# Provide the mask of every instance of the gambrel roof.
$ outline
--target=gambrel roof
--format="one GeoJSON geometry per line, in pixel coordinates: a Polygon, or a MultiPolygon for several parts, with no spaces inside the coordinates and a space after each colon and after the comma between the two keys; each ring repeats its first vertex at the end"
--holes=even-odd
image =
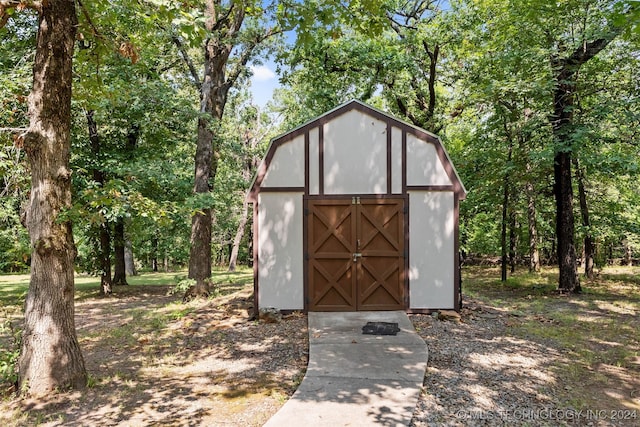
{"type": "MultiPolygon", "coordinates": [[[[386,124],[389,152],[388,156],[391,157],[391,130],[395,128],[401,131],[403,136],[403,158],[409,161],[404,161],[405,175],[407,166],[422,169],[431,167],[447,175],[449,181],[444,185],[430,185],[430,189],[442,191],[451,190],[462,200],[466,197],[466,190],[447,152],[438,136],[414,125],[397,119],[384,112],[355,99],[347,102],[271,140],[265,156],[258,169],[251,186],[248,195],[249,200],[253,202],[257,201],[257,195],[263,188],[263,183],[269,172],[277,152],[280,147],[300,137],[305,138],[304,144],[308,146],[309,142],[309,132],[314,129],[322,129],[324,125],[331,122],[344,115],[355,112],[354,118],[361,116],[369,117],[386,124]],[[439,165],[420,164],[418,159],[406,159],[407,135],[412,135],[412,142],[421,141],[432,145],[439,160],[439,165]]],[[[287,165],[291,168],[288,172],[291,176],[302,175],[309,175],[308,150],[307,148],[306,164],[298,165],[287,165]]],[[[279,188],[283,190],[289,187],[293,191],[308,189],[308,178],[305,187],[301,187],[299,183],[290,185],[279,183],[279,188]]],[[[286,179],[287,175],[283,175],[281,181],[286,179]]],[[[408,171],[412,173],[420,173],[420,171],[408,171]]],[[[320,168],[327,167],[323,163],[320,168]]],[[[411,189],[411,185],[403,190],[411,189]]],[[[353,126],[360,126],[357,122],[353,126]]]]}

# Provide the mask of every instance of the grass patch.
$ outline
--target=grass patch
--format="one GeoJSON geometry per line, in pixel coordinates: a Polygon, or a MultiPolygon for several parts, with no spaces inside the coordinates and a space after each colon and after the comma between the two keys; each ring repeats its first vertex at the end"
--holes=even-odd
{"type": "Polygon", "coordinates": [[[601,408],[609,403],[611,410],[626,407],[640,409],[640,405],[634,396],[639,393],[638,384],[624,378],[638,378],[640,374],[640,323],[640,267],[617,267],[605,268],[592,281],[581,277],[582,293],[577,295],[562,295],[557,290],[557,269],[545,268],[538,274],[520,272],[509,277],[506,282],[501,282],[499,268],[466,267],[463,271],[463,294],[503,310],[507,313],[517,313],[516,321],[511,323],[509,334],[525,340],[530,340],[542,343],[558,351],[564,360],[551,363],[550,368],[561,385],[558,396],[567,405],[577,408],[601,408]],[[623,399],[608,398],[605,391],[613,387],[622,388],[621,384],[628,384],[627,396],[623,399]]]}
{"type": "MultiPolygon", "coordinates": [[[[30,278],[29,274],[13,275],[0,275],[0,306],[22,306],[28,290],[30,278]]],[[[239,267],[237,272],[229,272],[224,268],[215,268],[212,274],[212,282],[222,295],[234,292],[253,281],[253,272],[250,268],[239,267]]],[[[177,282],[178,278],[186,276],[186,272],[155,272],[145,273],[135,276],[128,276],[127,280],[130,286],[154,286],[167,287],[174,286],[177,282]]],[[[99,277],[83,275],[75,275],[76,300],[83,300],[98,295],[100,287],[100,281],[99,277]]],[[[114,293],[117,294],[125,288],[116,286],[114,293]]]]}

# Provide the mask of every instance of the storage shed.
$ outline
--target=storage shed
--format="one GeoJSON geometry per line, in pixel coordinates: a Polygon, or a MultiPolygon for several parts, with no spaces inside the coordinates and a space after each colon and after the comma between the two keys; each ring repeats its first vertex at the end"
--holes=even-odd
{"type": "Polygon", "coordinates": [[[458,235],[459,201],[465,198],[466,192],[446,151],[436,135],[394,118],[357,100],[352,100],[293,130],[272,140],[248,196],[253,205],[255,309],[271,307],[282,310],[327,311],[402,310],[413,312],[459,308],[460,294],[458,235]]]}

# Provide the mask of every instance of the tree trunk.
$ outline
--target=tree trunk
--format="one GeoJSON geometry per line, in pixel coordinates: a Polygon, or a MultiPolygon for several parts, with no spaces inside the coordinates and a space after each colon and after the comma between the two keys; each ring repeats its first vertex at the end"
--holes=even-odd
{"type": "Polygon", "coordinates": [[[152,271],[154,272],[158,272],[158,239],[156,234],[152,239],[152,259],[151,257],[152,271]]]}
{"type": "MultiPolygon", "coordinates": [[[[510,271],[512,274],[515,273],[516,268],[517,254],[517,235],[516,231],[517,225],[517,219],[515,209],[511,208],[509,215],[509,259],[510,271]]],[[[515,205],[515,202],[511,203],[515,205]]]]}
{"type": "Polygon", "coordinates": [[[501,231],[501,281],[504,282],[507,280],[507,234],[508,212],[509,190],[509,182],[507,173],[505,173],[504,181],[503,196],[502,214],[501,231]]]}
{"type": "Polygon", "coordinates": [[[31,176],[30,202],[26,218],[32,250],[30,284],[25,303],[25,319],[20,357],[18,363],[19,389],[31,395],[45,395],[57,389],[86,387],[87,375],[81,350],[76,336],[74,316],[74,263],[76,252],[70,221],[61,218],[61,214],[71,207],[71,171],[69,167],[70,147],[72,62],[77,20],[74,0],[51,0],[41,4],[35,57],[33,71],[33,86],[29,101],[30,125],[24,139],[24,145],[30,162],[31,176]]]}
{"type": "Polygon", "coordinates": [[[583,169],[581,168],[578,160],[574,158],[574,165],[576,168],[576,174],[578,185],[579,200],[582,224],[585,229],[584,246],[584,274],[588,279],[593,279],[594,275],[595,245],[595,240],[592,235],[590,227],[591,227],[585,185],[585,174],[583,169]]]}
{"type": "Polygon", "coordinates": [[[248,223],[248,203],[245,197],[243,203],[242,214],[239,222],[237,230],[235,235],[231,252],[230,256],[230,260],[229,264],[228,271],[232,272],[236,271],[236,266],[239,249],[241,242],[245,232],[247,221],[248,223]]]}
{"type": "MultiPolygon", "coordinates": [[[[111,260],[110,256],[111,246],[111,239],[108,222],[104,219],[97,227],[98,242],[97,249],[97,254],[100,271],[100,295],[107,295],[112,293],[111,268],[111,260]]],[[[92,172],[92,178],[101,188],[104,184],[105,180],[105,174],[100,168],[99,162],[100,158],[101,145],[96,122],[94,118],[95,110],[90,110],[85,113],[87,122],[92,155],[95,163],[92,172]]]]}
{"type": "Polygon", "coordinates": [[[556,222],[557,250],[559,269],[559,290],[566,292],[580,292],[581,288],[576,268],[577,259],[574,242],[574,233],[573,196],[571,173],[571,154],[568,152],[560,152],[555,155],[554,173],[555,183],[556,213],[556,222]]]}
{"type": "MultiPolygon", "coordinates": [[[[222,118],[229,90],[239,75],[239,70],[226,79],[226,68],[229,57],[234,47],[235,38],[242,25],[246,11],[242,6],[228,11],[230,15],[222,19],[218,14],[222,12],[220,2],[213,0],[206,0],[205,5],[206,30],[211,34],[221,30],[220,25],[224,30],[227,40],[220,34],[212,34],[207,38],[204,48],[204,78],[200,86],[200,116],[198,121],[195,163],[194,192],[198,194],[207,194],[213,192],[213,184],[217,170],[218,152],[217,134],[219,123],[222,118]]],[[[208,296],[210,291],[210,278],[212,269],[211,246],[213,216],[211,206],[205,206],[192,217],[189,266],[188,277],[196,281],[195,287],[187,291],[185,298],[208,296]]],[[[249,50],[241,53],[240,64],[244,65],[248,59],[249,50]]]]}
{"type": "Polygon", "coordinates": [[[577,259],[574,241],[575,228],[573,208],[572,167],[572,144],[570,127],[573,117],[575,77],[576,69],[570,68],[565,64],[558,72],[556,79],[556,88],[554,94],[554,113],[551,124],[556,146],[554,161],[554,192],[556,204],[556,223],[557,251],[559,270],[559,289],[564,292],[580,292],[581,288],[577,271],[577,259]]]}
{"type": "MultiPolygon", "coordinates": [[[[196,281],[195,289],[188,292],[195,296],[209,296],[209,281],[212,269],[211,260],[212,216],[212,208],[204,207],[192,216],[188,277],[196,281]]],[[[212,192],[212,186],[209,182],[213,180],[211,166],[214,150],[213,133],[209,128],[209,120],[202,117],[198,120],[198,135],[195,160],[195,169],[194,192],[198,194],[206,194],[212,192]]]]}
{"type": "Polygon", "coordinates": [[[114,269],[113,286],[119,286],[128,285],[126,277],[125,254],[125,244],[126,242],[124,233],[125,229],[124,218],[118,218],[114,226],[114,269]]]}
{"type": "Polygon", "coordinates": [[[573,113],[575,106],[575,99],[577,76],[581,66],[593,58],[602,50],[623,30],[624,26],[612,20],[609,28],[603,32],[603,37],[590,41],[585,41],[568,56],[561,58],[557,56],[551,56],[550,65],[554,75],[555,85],[553,103],[553,113],[550,117],[552,130],[555,142],[554,173],[554,193],[556,201],[556,230],[558,243],[559,289],[565,292],[580,292],[581,288],[576,267],[577,258],[574,242],[574,223],[572,177],[571,171],[573,147],[574,142],[572,133],[573,113]]]}
{"type": "Polygon", "coordinates": [[[99,253],[100,263],[100,272],[101,282],[100,295],[106,295],[113,293],[111,277],[111,260],[110,256],[111,246],[111,238],[108,224],[104,223],[99,226],[100,255],[99,253]]]}
{"type": "Polygon", "coordinates": [[[628,239],[624,239],[623,241],[624,253],[623,265],[625,265],[631,267],[633,264],[632,247],[630,244],[628,239]]]}
{"type": "Polygon", "coordinates": [[[611,265],[613,264],[613,244],[610,244],[608,247],[608,264],[611,265]]]}
{"type": "MultiPolygon", "coordinates": [[[[529,273],[540,272],[540,260],[537,242],[537,221],[536,216],[535,193],[533,183],[529,180],[526,184],[526,190],[528,209],[527,207],[528,215],[529,248],[529,273]]],[[[531,166],[527,166],[528,170],[531,166]]]]}
{"type": "MultiPolygon", "coordinates": [[[[504,172],[503,185],[503,198],[502,213],[501,236],[501,281],[505,282],[507,279],[507,256],[508,252],[507,241],[507,229],[509,220],[508,215],[509,210],[510,188],[510,171],[508,167],[504,172]]],[[[511,164],[513,153],[513,141],[509,138],[508,154],[507,159],[507,167],[511,164]]],[[[507,136],[509,131],[505,120],[504,125],[507,136]]]]}
{"type": "Polygon", "coordinates": [[[136,269],[133,251],[132,242],[128,239],[126,239],[125,246],[125,272],[127,276],[135,276],[138,274],[136,269]]]}

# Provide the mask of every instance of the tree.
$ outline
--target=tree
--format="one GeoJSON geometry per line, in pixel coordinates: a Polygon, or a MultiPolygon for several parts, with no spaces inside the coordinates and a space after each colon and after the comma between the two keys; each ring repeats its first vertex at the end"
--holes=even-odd
{"type": "Polygon", "coordinates": [[[261,17],[265,12],[260,2],[238,1],[205,0],[203,17],[206,36],[203,42],[204,60],[204,72],[202,78],[198,74],[180,38],[176,36],[174,40],[189,68],[193,82],[199,88],[200,102],[200,113],[197,126],[197,140],[195,157],[194,194],[202,196],[204,204],[192,217],[189,264],[189,277],[197,282],[184,296],[205,296],[209,294],[212,259],[211,246],[213,213],[209,197],[213,189],[219,155],[219,131],[229,91],[246,69],[246,65],[264,41],[281,32],[279,27],[260,24],[261,17]],[[249,24],[245,24],[245,18],[249,18],[249,24]]]}
{"type": "MultiPolygon", "coordinates": [[[[188,181],[185,176],[187,163],[185,159],[190,140],[188,128],[195,126],[194,92],[182,76],[181,63],[168,31],[160,28],[175,18],[174,10],[146,2],[111,2],[101,0],[83,4],[74,71],[75,80],[73,108],[77,115],[91,110],[95,131],[89,133],[83,120],[74,121],[72,165],[74,192],[74,221],[81,226],[76,228],[80,268],[89,273],[101,273],[100,235],[96,229],[108,231],[112,239],[114,269],[113,284],[127,284],[127,252],[144,260],[148,243],[156,233],[167,236],[159,242],[165,249],[171,239],[179,241],[186,225],[184,218],[194,207],[184,186],[188,181]],[[99,141],[100,153],[89,150],[90,141],[99,141]],[[102,176],[94,175],[91,171],[100,171],[102,176]]],[[[176,245],[171,251],[181,266],[185,248],[176,245]]]]}
{"type": "MultiPolygon", "coordinates": [[[[584,25],[577,27],[582,33],[577,37],[566,38],[561,35],[552,40],[552,53],[549,58],[555,88],[553,94],[553,112],[549,117],[555,141],[554,150],[554,193],[556,201],[556,232],[558,241],[559,287],[563,292],[580,292],[581,288],[576,268],[577,260],[574,242],[575,232],[573,205],[572,160],[576,148],[574,144],[574,112],[576,105],[576,90],[580,69],[603,50],[625,29],[625,25],[619,22],[620,17],[610,16],[603,24],[601,13],[591,11],[591,5],[587,3],[582,11],[584,25]]],[[[622,15],[627,15],[638,7],[636,3],[630,10],[624,11],[622,15]]]]}
{"type": "MultiPolygon", "coordinates": [[[[546,158],[553,171],[553,193],[555,205],[555,236],[557,240],[557,260],[560,272],[558,286],[562,292],[580,292],[576,266],[575,234],[573,196],[573,159],[585,144],[584,130],[577,126],[580,109],[581,82],[589,78],[590,68],[585,66],[611,45],[613,40],[629,28],[628,19],[638,16],[638,6],[632,3],[596,1],[570,1],[559,3],[536,1],[524,3],[497,1],[480,3],[462,1],[454,4],[454,15],[461,33],[467,34],[459,42],[460,61],[464,82],[487,93],[481,98],[494,105],[518,103],[521,118],[527,110],[535,119],[535,127],[523,126],[523,135],[538,136],[534,139],[528,137],[519,146],[532,153],[537,149],[535,144],[541,142],[542,148],[536,156],[538,165],[542,165],[541,159],[546,158]],[[473,83],[474,76],[484,83],[478,85],[473,83]],[[546,117],[545,123],[540,122],[540,117],[546,117]],[[472,29],[465,33],[470,24],[472,29]]],[[[524,164],[524,175],[531,176],[533,156],[524,164]]],[[[478,99],[481,92],[471,90],[466,99],[478,99]]],[[[531,184],[525,186],[528,200],[532,201],[531,184]]],[[[535,218],[535,211],[530,209],[530,226],[535,218]]]]}
{"type": "Polygon", "coordinates": [[[81,350],[76,336],[74,318],[74,260],[76,253],[70,221],[65,218],[65,213],[71,206],[71,171],[69,167],[70,146],[72,63],[77,23],[74,0],[53,0],[46,2],[23,2],[3,0],[0,4],[0,23],[5,24],[10,11],[27,6],[38,11],[38,31],[33,71],[33,85],[29,100],[29,128],[22,136],[31,172],[31,195],[26,220],[29,232],[32,250],[30,285],[25,304],[25,320],[19,364],[19,387],[34,395],[44,395],[55,389],[80,388],[86,385],[87,375],[81,350]]]}
{"type": "Polygon", "coordinates": [[[448,33],[440,21],[442,11],[437,0],[421,0],[401,1],[388,0],[380,2],[353,2],[346,6],[337,6],[337,13],[320,8],[317,13],[320,17],[311,27],[314,32],[304,33],[304,40],[280,53],[280,61],[289,69],[284,75],[284,81],[295,89],[280,100],[288,115],[294,117],[292,127],[351,98],[356,98],[388,110],[418,126],[437,133],[443,128],[442,113],[443,105],[439,105],[441,82],[440,74],[442,57],[449,41],[448,33]],[[349,16],[343,16],[341,12],[349,11],[349,16]]]}
{"type": "MultiPolygon", "coordinates": [[[[100,289],[100,293],[104,295],[111,294],[113,284],[111,276],[111,234],[109,228],[109,224],[105,221],[101,221],[95,227],[94,234],[98,235],[98,242],[96,252],[98,257],[100,278],[101,278],[100,289]]],[[[93,109],[85,112],[91,146],[91,152],[94,162],[97,162],[101,155],[101,143],[96,122],[94,118],[95,112],[93,109]]],[[[100,165],[94,164],[91,172],[93,180],[99,187],[103,187],[105,183],[105,174],[100,165]]]]}

